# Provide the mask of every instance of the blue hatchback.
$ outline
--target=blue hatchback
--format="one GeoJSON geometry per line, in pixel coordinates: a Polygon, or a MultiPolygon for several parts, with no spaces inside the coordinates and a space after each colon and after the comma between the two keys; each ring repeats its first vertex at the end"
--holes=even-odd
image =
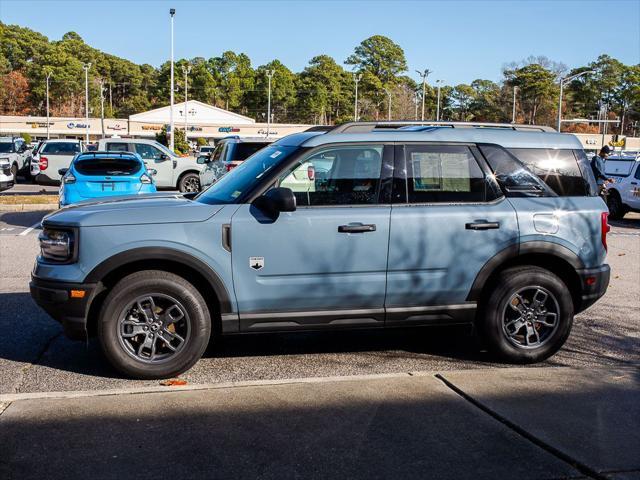
{"type": "Polygon", "coordinates": [[[64,168],[59,170],[62,180],[59,195],[59,206],[65,206],[85,200],[116,196],[145,194],[157,192],[152,177],[153,171],[147,169],[139,154],[123,152],[88,152],[76,156],[68,169],[64,168]]]}

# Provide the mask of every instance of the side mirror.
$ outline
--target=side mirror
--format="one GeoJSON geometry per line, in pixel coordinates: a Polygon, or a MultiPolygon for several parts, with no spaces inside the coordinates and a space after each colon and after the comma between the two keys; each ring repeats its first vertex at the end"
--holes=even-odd
{"type": "Polygon", "coordinates": [[[166,154],[162,153],[159,158],[161,159],[159,160],[166,160],[170,157],[166,154]]]}
{"type": "Polygon", "coordinates": [[[146,171],[150,174],[148,175],[154,176],[158,174],[156,173],[158,173],[156,169],[149,169],[146,171]]]}
{"type": "Polygon", "coordinates": [[[59,170],[58,168],[58,173],[60,176],[64,176],[68,171],[70,169],[66,168],[60,168],[59,170]]]}
{"type": "Polygon", "coordinates": [[[210,158],[207,156],[199,156],[197,159],[197,164],[206,164],[210,162],[210,158]]]}
{"type": "Polygon", "coordinates": [[[26,144],[21,144],[21,145],[18,150],[19,153],[24,153],[27,149],[28,148],[26,144]]]}
{"type": "Polygon", "coordinates": [[[288,188],[281,187],[271,189],[254,201],[254,205],[265,213],[275,217],[281,212],[292,212],[296,210],[296,198],[292,190],[288,188]]]}

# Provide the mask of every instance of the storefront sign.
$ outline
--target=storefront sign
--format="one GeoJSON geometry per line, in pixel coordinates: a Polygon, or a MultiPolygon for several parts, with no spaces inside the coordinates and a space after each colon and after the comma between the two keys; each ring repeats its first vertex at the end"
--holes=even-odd
{"type": "Polygon", "coordinates": [[[259,129],[257,132],[258,135],[278,135],[278,132],[273,130],[266,131],[268,130],[265,129],[259,129]]]}
{"type": "Polygon", "coordinates": [[[204,130],[203,129],[202,127],[193,126],[189,126],[188,129],[188,131],[196,132],[200,132],[204,130]]]}
{"type": "Polygon", "coordinates": [[[67,128],[72,129],[84,129],[89,128],[89,125],[88,124],[80,123],[70,122],[67,124],[67,128]]]}
{"type": "Polygon", "coordinates": [[[141,126],[142,130],[151,130],[158,131],[162,129],[162,126],[158,125],[143,125],[141,126]]]}
{"type": "Polygon", "coordinates": [[[126,130],[126,126],[123,126],[119,124],[115,124],[113,125],[109,125],[105,128],[112,130],[116,130],[120,131],[122,130],[126,130]]]}
{"type": "Polygon", "coordinates": [[[220,127],[218,130],[218,132],[223,133],[229,133],[240,132],[240,128],[236,127],[220,127]]]}

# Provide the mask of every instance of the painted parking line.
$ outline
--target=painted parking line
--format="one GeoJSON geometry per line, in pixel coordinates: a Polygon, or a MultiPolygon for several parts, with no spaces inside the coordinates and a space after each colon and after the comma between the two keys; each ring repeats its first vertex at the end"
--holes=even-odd
{"type": "Polygon", "coordinates": [[[24,236],[28,234],[35,229],[39,227],[40,227],[40,222],[38,222],[27,228],[22,232],[18,235],[20,236],[24,236]]]}

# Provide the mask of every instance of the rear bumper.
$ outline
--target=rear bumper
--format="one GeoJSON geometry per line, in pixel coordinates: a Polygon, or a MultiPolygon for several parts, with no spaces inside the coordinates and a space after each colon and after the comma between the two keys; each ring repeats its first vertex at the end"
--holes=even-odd
{"type": "Polygon", "coordinates": [[[54,179],[53,179],[47,175],[42,173],[40,173],[35,176],[35,181],[37,184],[48,185],[60,185],[60,178],[54,179]]]}
{"type": "Polygon", "coordinates": [[[610,266],[606,264],[599,267],[586,269],[576,270],[580,278],[582,290],[580,308],[577,313],[584,310],[592,305],[605,294],[609,284],[610,276],[610,266]]]}
{"type": "Polygon", "coordinates": [[[14,181],[12,180],[8,180],[10,181],[0,181],[0,191],[7,190],[13,187],[14,185],[14,181]]]}
{"type": "Polygon", "coordinates": [[[96,291],[96,284],[85,284],[69,283],[45,280],[32,276],[30,288],[31,295],[35,302],[53,318],[62,324],[66,335],[70,338],[78,340],[87,338],[87,319],[88,309],[96,291]],[[85,292],[83,298],[72,298],[70,290],[81,290],[85,292]]]}

